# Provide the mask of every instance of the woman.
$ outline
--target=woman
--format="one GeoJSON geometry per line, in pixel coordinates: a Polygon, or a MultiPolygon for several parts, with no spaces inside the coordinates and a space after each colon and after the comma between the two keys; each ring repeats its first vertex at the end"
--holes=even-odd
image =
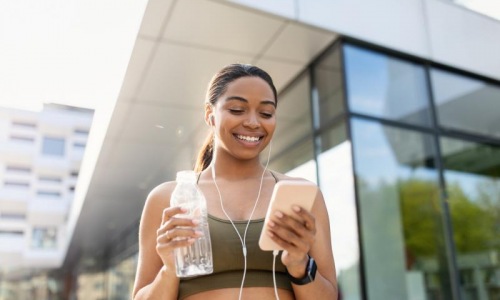
{"type": "Polygon", "coordinates": [[[276,125],[277,93],[271,78],[266,72],[254,66],[238,64],[232,64],[224,68],[215,75],[209,86],[205,108],[205,121],[212,131],[199,156],[195,170],[199,172],[198,185],[206,197],[212,243],[214,266],[214,274],[188,279],[176,278],[173,249],[191,244],[199,235],[192,220],[176,217],[183,211],[178,207],[170,207],[170,197],[175,187],[175,182],[167,182],[156,187],[149,195],[142,214],[139,237],[139,261],[133,294],[135,299],[264,299],[337,299],[337,285],[331,245],[328,215],[322,194],[318,193],[311,213],[299,207],[294,207],[294,217],[279,212],[274,215],[268,229],[272,239],[285,249],[278,259],[276,269],[276,292],[273,281],[273,253],[259,250],[257,243],[274,186],[278,180],[303,180],[286,176],[270,170],[260,162],[259,155],[271,141],[276,125]],[[247,254],[243,255],[243,246],[247,254]]]}

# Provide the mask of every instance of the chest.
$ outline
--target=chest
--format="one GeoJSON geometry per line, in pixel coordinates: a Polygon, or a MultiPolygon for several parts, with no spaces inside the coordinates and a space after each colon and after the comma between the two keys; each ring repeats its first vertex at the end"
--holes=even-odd
{"type": "Polygon", "coordinates": [[[200,184],[200,188],[204,194],[207,201],[207,206],[209,214],[222,219],[227,219],[226,213],[232,220],[248,220],[255,205],[255,210],[250,219],[257,219],[264,218],[265,216],[275,183],[273,177],[262,181],[262,188],[260,188],[260,180],[250,180],[238,182],[224,182],[226,181],[217,182],[218,190],[214,183],[209,181],[200,184]]]}

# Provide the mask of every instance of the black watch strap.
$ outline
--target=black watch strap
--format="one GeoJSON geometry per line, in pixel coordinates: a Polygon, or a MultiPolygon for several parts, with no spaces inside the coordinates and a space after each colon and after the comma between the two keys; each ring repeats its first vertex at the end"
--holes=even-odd
{"type": "Polygon", "coordinates": [[[309,256],[308,263],[307,261],[306,271],[304,277],[300,278],[296,278],[287,273],[289,278],[291,282],[297,285],[304,285],[314,281],[317,269],[317,266],[313,258],[309,256]]]}

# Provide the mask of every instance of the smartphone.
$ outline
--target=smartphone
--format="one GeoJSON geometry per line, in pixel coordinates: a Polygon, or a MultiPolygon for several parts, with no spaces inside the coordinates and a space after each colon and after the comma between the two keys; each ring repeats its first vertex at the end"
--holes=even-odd
{"type": "Polygon", "coordinates": [[[274,188],[266,215],[263,228],[259,240],[259,246],[263,251],[283,250],[283,248],[274,242],[267,234],[268,227],[268,223],[276,210],[278,210],[289,216],[293,216],[295,214],[292,209],[292,205],[297,205],[310,212],[314,203],[314,201],[318,192],[318,187],[313,183],[306,181],[302,181],[282,180],[277,183],[274,188]]]}

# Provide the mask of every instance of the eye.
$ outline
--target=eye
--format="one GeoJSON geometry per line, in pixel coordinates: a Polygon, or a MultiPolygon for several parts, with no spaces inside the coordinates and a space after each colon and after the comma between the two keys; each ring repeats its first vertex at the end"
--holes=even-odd
{"type": "Polygon", "coordinates": [[[233,109],[229,109],[229,112],[232,114],[239,115],[244,113],[244,110],[243,109],[239,109],[231,108],[233,109]]]}
{"type": "Polygon", "coordinates": [[[261,112],[261,116],[267,119],[269,119],[273,117],[273,113],[265,112],[261,112]]]}

